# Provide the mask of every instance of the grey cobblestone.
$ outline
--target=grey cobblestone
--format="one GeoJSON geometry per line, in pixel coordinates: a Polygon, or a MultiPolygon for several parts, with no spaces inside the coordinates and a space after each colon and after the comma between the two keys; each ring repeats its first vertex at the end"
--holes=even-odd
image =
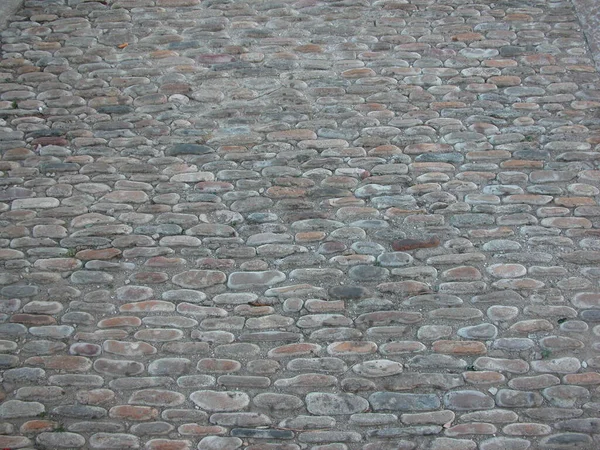
{"type": "Polygon", "coordinates": [[[597,449],[600,334],[599,142],[598,6],[586,0],[462,1],[377,1],[25,0],[0,35],[0,448],[192,450],[456,450],[597,449]]]}

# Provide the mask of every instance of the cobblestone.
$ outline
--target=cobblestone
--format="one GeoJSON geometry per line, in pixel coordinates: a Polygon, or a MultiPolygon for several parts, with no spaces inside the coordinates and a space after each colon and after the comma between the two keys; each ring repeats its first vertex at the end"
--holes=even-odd
{"type": "Polygon", "coordinates": [[[193,450],[459,450],[594,449],[598,447],[600,298],[598,288],[600,244],[599,94],[598,7],[587,0],[502,2],[389,0],[374,1],[26,0],[0,32],[0,394],[0,448],[193,450]]]}

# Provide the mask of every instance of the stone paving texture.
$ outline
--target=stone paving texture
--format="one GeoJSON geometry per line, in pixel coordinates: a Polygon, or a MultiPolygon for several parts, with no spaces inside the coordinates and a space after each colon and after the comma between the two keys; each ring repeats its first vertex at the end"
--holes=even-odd
{"type": "Polygon", "coordinates": [[[597,70],[600,71],[600,4],[595,0],[572,0],[575,7],[575,11],[579,19],[586,40],[586,44],[589,46],[595,61],[597,70]]]}
{"type": "Polygon", "coordinates": [[[571,1],[541,0],[247,0],[27,0],[1,33],[0,88],[0,370],[0,449],[285,450],[455,450],[600,449],[600,116],[600,79],[571,1]]]}
{"type": "Polygon", "coordinates": [[[22,4],[22,0],[3,0],[0,4],[0,30],[4,30],[10,18],[19,8],[22,4]]]}

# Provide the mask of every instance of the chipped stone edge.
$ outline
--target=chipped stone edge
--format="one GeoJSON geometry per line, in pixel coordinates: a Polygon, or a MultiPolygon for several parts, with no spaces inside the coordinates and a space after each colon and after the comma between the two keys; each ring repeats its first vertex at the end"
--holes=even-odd
{"type": "Polygon", "coordinates": [[[597,2],[597,0],[571,0],[577,17],[580,23],[585,42],[589,49],[596,66],[597,71],[600,72],[600,6],[597,2]]]}
{"type": "Polygon", "coordinates": [[[9,18],[22,6],[23,0],[0,0],[0,31],[6,29],[8,22],[9,18]]]}

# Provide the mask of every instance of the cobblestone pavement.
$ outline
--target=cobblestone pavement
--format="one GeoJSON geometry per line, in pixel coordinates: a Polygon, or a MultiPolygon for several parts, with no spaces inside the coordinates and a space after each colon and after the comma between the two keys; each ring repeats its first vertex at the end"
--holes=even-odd
{"type": "Polygon", "coordinates": [[[571,2],[544,0],[274,0],[28,0],[1,34],[0,87],[0,367],[2,371],[0,449],[281,450],[451,450],[600,449],[600,168],[600,81],[571,2]]]}
{"type": "Polygon", "coordinates": [[[596,64],[596,68],[600,71],[600,4],[595,0],[572,0],[575,7],[575,12],[580,22],[587,44],[590,48],[591,52],[596,64]]]}

